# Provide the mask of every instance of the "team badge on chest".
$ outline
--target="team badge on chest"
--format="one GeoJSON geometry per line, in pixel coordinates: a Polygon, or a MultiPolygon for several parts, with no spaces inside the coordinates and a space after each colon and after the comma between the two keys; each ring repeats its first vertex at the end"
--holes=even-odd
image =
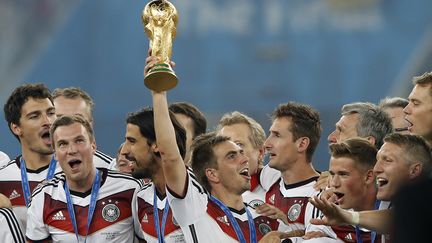
{"type": "Polygon", "coordinates": [[[116,204],[108,204],[104,206],[102,210],[102,215],[103,219],[109,222],[113,222],[117,220],[118,219],[120,215],[120,211],[116,204]]]}
{"type": "Polygon", "coordinates": [[[287,215],[289,220],[291,221],[295,221],[299,218],[301,211],[301,205],[297,203],[293,205],[292,205],[288,211],[287,215]]]}

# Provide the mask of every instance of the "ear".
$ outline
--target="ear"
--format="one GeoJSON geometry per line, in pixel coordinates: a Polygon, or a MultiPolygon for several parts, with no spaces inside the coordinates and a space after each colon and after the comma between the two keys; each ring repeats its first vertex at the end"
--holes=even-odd
{"type": "Polygon", "coordinates": [[[95,153],[97,149],[97,145],[95,141],[94,140],[91,144],[92,149],[94,153],[95,153]]]}
{"type": "Polygon", "coordinates": [[[154,153],[158,153],[159,151],[158,147],[156,143],[152,143],[151,146],[151,151],[154,153]]]}
{"type": "Polygon", "coordinates": [[[13,123],[10,123],[10,126],[9,126],[14,135],[15,135],[19,137],[22,135],[22,132],[20,128],[17,124],[13,123]]]}
{"type": "Polygon", "coordinates": [[[370,183],[374,184],[375,182],[375,177],[374,173],[372,169],[370,169],[366,171],[365,176],[365,183],[368,184],[372,184],[370,183]]]}
{"type": "Polygon", "coordinates": [[[419,177],[422,172],[422,164],[420,163],[414,163],[409,166],[409,179],[411,179],[411,180],[416,178],[419,177]]]}
{"type": "Polygon", "coordinates": [[[205,169],[205,174],[209,182],[213,183],[211,184],[219,183],[220,181],[218,174],[218,171],[216,169],[212,168],[209,168],[205,169]]]}
{"type": "Polygon", "coordinates": [[[370,144],[375,145],[375,143],[376,139],[372,136],[368,136],[367,138],[366,136],[366,139],[370,144]]]}
{"type": "Polygon", "coordinates": [[[307,149],[310,143],[310,139],[307,137],[302,137],[298,139],[297,139],[296,143],[298,152],[305,152],[307,149]]]}
{"type": "Polygon", "coordinates": [[[263,145],[260,149],[259,147],[258,153],[259,151],[258,157],[258,161],[259,165],[263,165],[264,160],[265,150],[264,146],[263,145]]]}

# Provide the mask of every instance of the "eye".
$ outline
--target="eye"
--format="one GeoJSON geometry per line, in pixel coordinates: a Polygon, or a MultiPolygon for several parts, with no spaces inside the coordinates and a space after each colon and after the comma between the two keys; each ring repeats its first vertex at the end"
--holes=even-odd
{"type": "Polygon", "coordinates": [[[243,148],[244,146],[244,144],[240,142],[236,142],[237,145],[243,148]]]}
{"type": "Polygon", "coordinates": [[[67,144],[64,142],[60,142],[57,144],[58,148],[65,148],[67,144]]]}

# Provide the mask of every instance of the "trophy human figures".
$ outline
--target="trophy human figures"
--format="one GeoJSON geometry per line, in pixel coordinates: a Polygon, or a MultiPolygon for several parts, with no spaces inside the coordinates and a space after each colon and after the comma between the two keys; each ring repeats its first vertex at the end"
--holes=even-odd
{"type": "Polygon", "coordinates": [[[165,91],[175,87],[178,83],[178,79],[174,72],[169,64],[172,53],[172,44],[176,34],[176,27],[178,20],[178,16],[177,11],[173,4],[165,0],[153,0],[146,5],[142,14],[142,21],[145,31],[149,38],[149,45],[151,49],[151,56],[155,56],[159,58],[159,62],[152,67],[144,78],[145,85],[150,89],[156,91],[165,91]]]}

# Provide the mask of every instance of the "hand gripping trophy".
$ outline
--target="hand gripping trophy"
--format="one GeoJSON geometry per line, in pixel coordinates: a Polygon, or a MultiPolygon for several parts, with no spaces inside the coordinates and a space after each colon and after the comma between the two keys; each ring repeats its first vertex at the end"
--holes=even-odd
{"type": "Polygon", "coordinates": [[[176,26],[178,22],[178,16],[177,11],[173,4],[165,0],[153,0],[146,5],[142,14],[142,21],[145,31],[149,38],[149,44],[152,51],[150,56],[155,56],[159,58],[160,62],[152,67],[148,72],[144,79],[145,85],[150,89],[156,91],[165,91],[175,87],[179,80],[170,66],[169,63],[172,53],[172,42],[176,35],[176,26]]]}

